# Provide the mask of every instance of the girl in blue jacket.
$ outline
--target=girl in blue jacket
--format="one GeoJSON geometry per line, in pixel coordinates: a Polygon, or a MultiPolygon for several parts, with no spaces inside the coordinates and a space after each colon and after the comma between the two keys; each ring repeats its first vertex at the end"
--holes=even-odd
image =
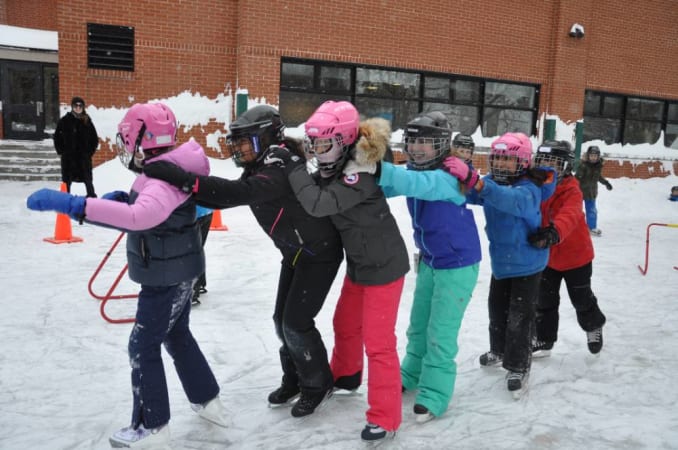
{"type": "Polygon", "coordinates": [[[415,243],[419,251],[419,262],[414,265],[417,275],[413,301],[407,333],[408,340],[405,357],[401,364],[402,385],[405,390],[418,390],[414,407],[416,421],[422,423],[439,416],[446,411],[453,394],[457,370],[455,359],[458,352],[457,340],[462,320],[477,281],[481,256],[479,236],[472,211],[466,207],[465,195],[460,192],[460,181],[440,169],[444,158],[450,155],[451,130],[444,114],[436,111],[422,114],[408,123],[404,134],[405,152],[409,157],[408,170],[383,162],[380,168],[379,184],[387,196],[405,195],[413,226],[415,243]]]}
{"type": "Polygon", "coordinates": [[[490,173],[477,183],[467,197],[470,203],[483,205],[486,221],[486,231],[490,244],[489,248],[492,272],[488,299],[489,319],[490,350],[479,357],[481,366],[493,366],[501,364],[507,371],[507,388],[517,398],[525,389],[531,365],[532,341],[534,330],[535,311],[541,273],[547,263],[549,251],[531,246],[527,237],[541,227],[540,203],[550,196],[555,188],[555,173],[549,169],[531,169],[532,144],[527,136],[521,133],[506,133],[492,143],[489,158],[490,173]]]}

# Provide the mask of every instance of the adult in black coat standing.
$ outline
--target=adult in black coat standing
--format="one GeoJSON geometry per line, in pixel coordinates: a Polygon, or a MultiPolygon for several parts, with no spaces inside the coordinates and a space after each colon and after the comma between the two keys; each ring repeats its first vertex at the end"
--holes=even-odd
{"type": "Polygon", "coordinates": [[[61,159],[61,168],[62,180],[66,185],[69,194],[72,182],[81,182],[85,184],[87,197],[97,197],[93,186],[92,167],[92,157],[98,146],[98,136],[94,125],[91,119],[85,112],[85,101],[80,97],[73,97],[71,104],[71,111],[62,117],[58,122],[54,136],[54,145],[57,153],[61,159]]]}

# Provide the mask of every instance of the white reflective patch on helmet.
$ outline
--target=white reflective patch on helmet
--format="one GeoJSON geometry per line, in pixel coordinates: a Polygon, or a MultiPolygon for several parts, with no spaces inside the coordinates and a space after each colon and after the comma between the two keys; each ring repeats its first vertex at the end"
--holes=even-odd
{"type": "Polygon", "coordinates": [[[156,144],[163,145],[163,144],[167,144],[168,145],[172,143],[172,136],[168,135],[161,135],[156,137],[156,144]]]}

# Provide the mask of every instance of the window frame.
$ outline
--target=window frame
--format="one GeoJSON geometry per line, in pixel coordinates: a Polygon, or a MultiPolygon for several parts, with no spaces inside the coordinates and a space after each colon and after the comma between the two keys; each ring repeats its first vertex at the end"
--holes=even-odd
{"type": "MultiPolygon", "coordinates": [[[[669,120],[669,109],[673,104],[678,109],[678,101],[653,97],[615,93],[616,92],[601,91],[593,89],[585,89],[585,95],[584,108],[582,116],[584,120],[584,126],[586,129],[587,119],[596,121],[605,120],[619,120],[619,128],[618,139],[609,141],[601,136],[595,136],[586,140],[600,139],[609,143],[634,144],[642,143],[630,140],[631,133],[627,129],[627,123],[634,123],[660,124],[660,137],[663,133],[663,145],[669,147],[667,132],[667,125],[678,125],[678,114],[675,120],[669,120]],[[663,104],[662,109],[661,119],[655,118],[635,117],[629,114],[629,103],[636,100],[642,101],[659,102],[663,104]],[[619,114],[608,114],[604,109],[604,102],[606,98],[622,99],[622,112],[619,114]],[[596,114],[586,110],[586,95],[596,95],[600,97],[599,100],[598,110],[596,114]]],[[[654,144],[655,142],[641,142],[643,143],[654,144]]]]}
{"type": "MultiPolygon", "coordinates": [[[[298,58],[292,57],[280,57],[280,70],[279,91],[287,96],[293,92],[311,94],[317,96],[330,95],[337,95],[343,97],[349,97],[352,103],[363,101],[369,102],[383,100],[387,102],[403,102],[402,108],[407,109],[410,102],[416,102],[418,114],[424,111],[425,104],[435,103],[448,105],[453,109],[459,107],[468,108],[476,108],[477,113],[473,133],[479,126],[484,133],[485,108],[523,111],[528,112],[531,116],[528,134],[534,136],[538,128],[539,101],[541,85],[533,83],[466,76],[457,74],[415,70],[392,67],[298,58]],[[419,85],[415,96],[411,96],[358,93],[357,84],[357,75],[358,69],[414,74],[418,76],[419,85]],[[534,104],[529,106],[485,104],[485,88],[488,83],[499,83],[508,85],[525,86],[534,89],[534,104]],[[448,86],[455,84],[459,81],[464,82],[477,83],[477,98],[473,100],[464,99],[459,100],[457,95],[453,95],[453,89],[448,87],[447,100],[426,96],[426,82],[430,77],[449,80],[448,86]],[[288,63],[309,65],[313,67],[313,77],[312,88],[296,88],[284,85],[283,72],[283,66],[288,63]],[[350,70],[349,91],[334,91],[320,87],[321,71],[322,67],[334,67],[350,70]]],[[[394,126],[394,128],[403,128],[404,124],[394,126]]]]}

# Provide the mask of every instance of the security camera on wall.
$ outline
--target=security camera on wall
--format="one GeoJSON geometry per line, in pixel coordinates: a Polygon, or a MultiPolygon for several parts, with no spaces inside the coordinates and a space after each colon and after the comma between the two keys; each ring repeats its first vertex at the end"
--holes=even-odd
{"type": "Polygon", "coordinates": [[[584,27],[580,24],[576,23],[574,24],[573,24],[569,32],[569,36],[575,38],[580,39],[584,37],[584,27]]]}

